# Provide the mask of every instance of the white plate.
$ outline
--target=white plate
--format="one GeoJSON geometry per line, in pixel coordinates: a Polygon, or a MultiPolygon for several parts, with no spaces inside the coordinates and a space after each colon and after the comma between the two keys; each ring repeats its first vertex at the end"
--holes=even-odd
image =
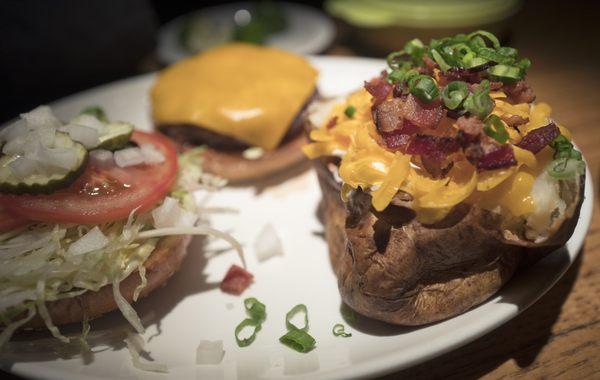
{"type": "MultiPolygon", "coordinates": [[[[231,251],[216,255],[214,249],[225,246],[220,242],[212,242],[205,254],[196,243],[181,269],[167,285],[135,306],[147,324],[146,338],[153,336],[148,344],[153,359],[170,365],[169,375],[145,373],[133,368],[128,354],[118,337],[104,350],[96,353],[90,362],[76,356],[69,359],[68,349],[56,350],[56,342],[48,338],[17,343],[18,352],[2,355],[2,368],[24,376],[51,379],[121,379],[125,378],[164,379],[202,378],[245,379],[297,377],[350,379],[379,375],[410,366],[468,343],[513,318],[543,295],[565,272],[580,250],[590,223],[593,193],[589,172],[586,187],[586,197],[575,233],[566,246],[538,263],[525,274],[516,277],[494,297],[483,305],[450,320],[421,328],[394,327],[373,321],[359,320],[358,325],[348,328],[353,336],[347,339],[333,337],[331,327],[342,320],[336,281],[328,260],[327,247],[320,235],[322,228],[314,215],[320,195],[314,172],[307,172],[282,184],[266,188],[259,192],[252,188],[225,189],[212,199],[212,205],[239,207],[240,215],[222,215],[213,218],[213,224],[234,234],[246,247],[250,270],[256,275],[256,283],[240,298],[221,293],[217,286],[228,266],[237,259],[231,251]],[[285,333],[284,315],[291,307],[299,303],[307,304],[311,321],[310,332],[317,340],[317,349],[307,354],[297,353],[279,343],[278,338],[285,333]],[[254,296],[266,304],[268,318],[254,343],[248,348],[238,348],[233,337],[233,329],[244,318],[243,297],[254,296]],[[254,256],[253,245],[255,236],[266,223],[273,224],[283,241],[285,255],[259,264],[254,256]],[[223,340],[226,353],[223,363],[217,366],[195,366],[195,349],[201,339],[223,340]]],[[[133,121],[139,128],[150,129],[148,91],[154,76],[148,75],[111,84],[70,97],[54,104],[59,116],[67,118],[91,103],[105,107],[111,118],[133,121]]],[[[384,61],[352,58],[323,57],[311,59],[320,72],[319,90],[325,95],[341,94],[360,86],[364,79],[377,74],[384,66],[384,61]]],[[[116,331],[109,329],[125,326],[118,312],[92,322],[92,328],[97,332],[116,331]]],[[[91,343],[107,339],[101,335],[91,343]]]]}
{"type": "MultiPolygon", "coordinates": [[[[300,54],[317,54],[323,52],[332,42],[335,37],[335,27],[330,18],[316,8],[296,3],[281,2],[280,4],[287,21],[286,29],[280,32],[275,33],[267,38],[265,44],[300,54]]],[[[179,40],[179,34],[187,18],[196,14],[191,13],[179,17],[169,22],[160,28],[158,35],[157,57],[163,64],[171,64],[191,54],[182,46],[179,40]]],[[[233,23],[233,17],[236,11],[248,8],[248,3],[241,2],[205,8],[198,12],[214,22],[222,28],[233,23]]]]}

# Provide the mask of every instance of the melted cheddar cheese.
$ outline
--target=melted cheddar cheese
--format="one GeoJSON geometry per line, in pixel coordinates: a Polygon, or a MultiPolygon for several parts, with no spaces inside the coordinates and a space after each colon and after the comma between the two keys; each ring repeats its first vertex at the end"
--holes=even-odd
{"type": "Polygon", "coordinates": [[[315,90],[317,73],[304,58],[281,50],[253,45],[236,43],[220,46],[174,64],[160,73],[151,91],[152,108],[154,121],[159,125],[182,124],[201,127],[223,135],[235,138],[247,144],[269,150],[277,148],[292,122],[305,103],[315,90]]]}
{"type": "MultiPolygon", "coordinates": [[[[545,103],[513,105],[505,101],[506,96],[501,92],[491,93],[496,103],[493,113],[499,116],[517,115],[530,120],[518,130],[507,126],[517,165],[508,168],[479,172],[466,160],[457,161],[447,176],[441,179],[435,179],[418,166],[418,160],[413,161],[410,155],[391,152],[383,148],[371,115],[371,96],[366,90],[362,89],[350,95],[344,102],[334,107],[324,126],[312,131],[310,135],[312,142],[302,148],[309,159],[324,156],[341,156],[339,174],[343,181],[342,197],[346,199],[350,189],[360,188],[372,194],[372,206],[380,212],[388,206],[399,190],[412,195],[411,206],[417,215],[417,219],[424,223],[432,223],[441,220],[456,205],[462,202],[476,203],[484,209],[497,210],[517,217],[527,215],[535,210],[531,192],[535,179],[552,159],[552,150],[549,146],[536,154],[515,146],[527,132],[548,124],[551,108],[545,103]],[[351,119],[343,111],[349,106],[355,107],[356,111],[351,119]],[[333,118],[336,124],[327,126],[333,118]]],[[[560,125],[561,133],[570,139],[570,132],[560,125]]]]}

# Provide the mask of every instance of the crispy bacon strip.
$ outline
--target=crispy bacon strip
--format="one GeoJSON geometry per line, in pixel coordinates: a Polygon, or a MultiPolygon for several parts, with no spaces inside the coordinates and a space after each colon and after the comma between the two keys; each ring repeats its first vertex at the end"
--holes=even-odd
{"type": "Polygon", "coordinates": [[[494,150],[485,154],[478,159],[477,166],[478,171],[499,169],[509,167],[517,164],[513,149],[510,145],[506,144],[494,150]]]}
{"type": "Polygon", "coordinates": [[[536,97],[530,85],[526,81],[522,80],[513,84],[504,86],[503,89],[507,96],[509,101],[514,104],[521,103],[530,103],[534,101],[536,97]]]}
{"type": "Polygon", "coordinates": [[[439,101],[435,101],[429,104],[422,103],[411,94],[406,97],[406,98],[403,104],[402,111],[404,118],[420,128],[435,128],[439,123],[443,115],[443,109],[441,104],[439,101]]]}
{"type": "Polygon", "coordinates": [[[381,77],[376,77],[367,82],[365,80],[364,86],[367,91],[373,96],[373,107],[377,106],[386,100],[393,88],[391,84],[383,77],[379,76],[381,77]]]}
{"type": "Polygon", "coordinates": [[[456,138],[451,137],[424,135],[415,135],[412,139],[406,150],[406,153],[414,155],[419,155],[423,157],[428,157],[436,159],[441,159],[450,154],[458,151],[460,147],[456,138]]]}
{"type": "Polygon", "coordinates": [[[558,127],[552,122],[551,123],[543,127],[538,128],[531,131],[525,135],[522,139],[517,145],[519,147],[530,151],[535,154],[536,154],[540,151],[557,137],[560,135],[560,131],[558,127]]]}

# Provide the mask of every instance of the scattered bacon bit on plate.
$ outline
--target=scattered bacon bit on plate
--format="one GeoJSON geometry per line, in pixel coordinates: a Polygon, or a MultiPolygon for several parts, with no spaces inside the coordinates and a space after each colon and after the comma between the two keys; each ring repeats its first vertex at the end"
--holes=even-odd
{"type": "Polygon", "coordinates": [[[220,285],[220,289],[224,292],[236,295],[239,295],[250,286],[253,281],[254,276],[243,268],[236,265],[232,265],[229,269],[225,276],[220,285]]]}

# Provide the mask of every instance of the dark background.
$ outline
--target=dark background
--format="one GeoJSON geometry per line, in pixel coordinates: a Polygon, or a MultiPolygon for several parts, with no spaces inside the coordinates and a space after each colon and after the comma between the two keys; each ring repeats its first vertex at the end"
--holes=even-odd
{"type": "MultiPolygon", "coordinates": [[[[156,41],[156,33],[160,25],[180,15],[202,7],[232,1],[179,1],[139,0],[117,1],[91,0],[85,1],[69,0],[38,1],[34,0],[5,0],[0,3],[0,81],[2,85],[0,123],[36,106],[103,83],[160,68],[153,54],[156,41]]],[[[599,2],[556,1],[538,1],[526,1],[520,13],[514,18],[509,35],[510,43],[521,49],[521,54],[533,58],[535,67],[541,62],[570,67],[575,70],[597,66],[600,56],[598,47],[600,6],[599,2]]],[[[338,21],[338,38],[326,53],[379,56],[384,55],[348,37],[347,27],[338,21]]],[[[323,1],[309,1],[310,6],[320,7],[323,1]]],[[[591,73],[597,76],[597,69],[591,73]]]]}

